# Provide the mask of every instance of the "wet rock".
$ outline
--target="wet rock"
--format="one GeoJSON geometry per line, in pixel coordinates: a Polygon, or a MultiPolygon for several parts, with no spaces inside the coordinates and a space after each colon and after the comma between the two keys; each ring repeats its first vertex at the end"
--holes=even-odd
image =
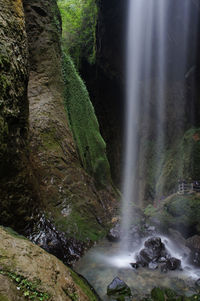
{"type": "Polygon", "coordinates": [[[136,264],[143,267],[147,267],[152,270],[157,269],[160,265],[161,272],[166,272],[169,270],[173,270],[180,269],[181,265],[181,261],[179,259],[172,257],[171,256],[167,251],[164,244],[162,242],[160,237],[152,237],[147,240],[146,240],[144,244],[145,248],[140,251],[136,258],[136,264]]]}
{"type": "Polygon", "coordinates": [[[134,269],[138,269],[139,268],[139,264],[137,263],[130,263],[130,264],[134,269]]]}
{"type": "Polygon", "coordinates": [[[168,270],[167,267],[166,263],[162,263],[164,264],[161,264],[160,269],[162,273],[167,273],[168,270]]]}
{"type": "Polygon", "coordinates": [[[200,278],[196,280],[195,285],[198,287],[200,287],[200,278]]]}
{"type": "Polygon", "coordinates": [[[77,240],[75,238],[67,237],[66,233],[57,230],[53,224],[43,215],[41,215],[39,221],[34,225],[33,229],[30,229],[32,235],[29,235],[29,239],[33,242],[41,247],[48,252],[54,255],[65,263],[71,265],[81,257],[88,246],[84,243],[77,240]]]}
{"type": "Polygon", "coordinates": [[[159,258],[158,262],[161,263],[166,262],[166,258],[164,257],[160,257],[162,258],[159,258]]]}
{"type": "Polygon", "coordinates": [[[164,244],[162,243],[160,238],[158,237],[153,237],[144,242],[145,248],[141,250],[139,254],[140,256],[140,261],[141,261],[147,264],[147,263],[154,262],[158,261],[160,257],[162,257],[166,255],[165,248],[164,244]]]}
{"type": "Polygon", "coordinates": [[[158,264],[154,262],[150,262],[148,266],[150,268],[148,269],[154,270],[158,268],[158,264]]]}
{"type": "Polygon", "coordinates": [[[186,241],[186,245],[192,250],[200,250],[200,236],[196,235],[195,235],[191,237],[189,237],[186,241]]]}
{"type": "Polygon", "coordinates": [[[181,261],[179,259],[172,257],[166,261],[166,265],[167,269],[171,270],[175,270],[180,268],[181,266],[181,261]]]}
{"type": "Polygon", "coordinates": [[[120,239],[121,234],[120,229],[121,231],[120,227],[121,228],[119,223],[118,223],[111,229],[110,230],[107,236],[107,239],[112,242],[118,242],[120,239]]]}
{"type": "Polygon", "coordinates": [[[115,277],[112,282],[108,285],[107,290],[107,295],[110,296],[117,298],[120,298],[120,300],[127,300],[124,298],[132,296],[131,295],[131,291],[127,284],[123,281],[117,277],[115,277]]]}
{"type": "Polygon", "coordinates": [[[196,235],[189,237],[186,241],[186,245],[191,251],[189,258],[190,263],[194,265],[199,267],[200,265],[200,236],[196,235]]]}
{"type": "Polygon", "coordinates": [[[196,249],[197,250],[193,250],[190,255],[190,260],[189,258],[190,263],[196,266],[200,267],[200,250],[196,249]]]}

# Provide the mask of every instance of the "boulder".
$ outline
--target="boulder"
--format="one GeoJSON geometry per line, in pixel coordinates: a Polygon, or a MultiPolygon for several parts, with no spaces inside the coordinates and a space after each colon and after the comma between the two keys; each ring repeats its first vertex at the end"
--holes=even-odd
{"type": "Polygon", "coordinates": [[[175,270],[180,268],[181,266],[181,261],[179,259],[172,257],[168,259],[167,258],[166,265],[167,269],[171,270],[175,270]]]}
{"type": "Polygon", "coordinates": [[[190,260],[191,264],[192,264],[199,267],[200,265],[200,237],[199,235],[195,235],[191,237],[190,237],[186,240],[186,244],[187,246],[191,251],[190,256],[190,260]]]}
{"type": "Polygon", "coordinates": [[[146,267],[153,270],[158,268],[160,265],[161,272],[166,272],[169,270],[175,270],[180,268],[181,266],[181,261],[175,257],[171,257],[171,256],[167,251],[164,244],[162,242],[160,237],[152,237],[147,240],[146,240],[144,244],[145,248],[142,249],[136,257],[136,261],[137,262],[129,264],[134,268],[138,268],[139,266],[146,267]]]}
{"type": "Polygon", "coordinates": [[[111,296],[117,299],[120,298],[120,300],[127,300],[126,297],[130,297],[131,295],[131,291],[127,284],[124,281],[117,277],[115,277],[112,282],[108,285],[107,290],[107,295],[110,296],[111,296]]]}
{"type": "Polygon", "coordinates": [[[190,237],[186,240],[186,244],[188,247],[189,248],[192,250],[196,250],[196,249],[200,250],[200,237],[199,235],[195,235],[191,237],[190,237]]]}

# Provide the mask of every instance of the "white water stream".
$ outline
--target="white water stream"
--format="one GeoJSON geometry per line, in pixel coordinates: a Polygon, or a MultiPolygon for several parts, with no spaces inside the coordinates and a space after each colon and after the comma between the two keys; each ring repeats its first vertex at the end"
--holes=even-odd
{"type": "MultiPolygon", "coordinates": [[[[146,163],[144,158],[148,149],[143,147],[146,137],[153,134],[155,157],[155,179],[159,177],[162,163],[161,158],[165,148],[167,131],[166,122],[168,107],[168,97],[166,86],[170,81],[183,80],[191,75],[194,68],[188,64],[187,57],[191,47],[196,46],[189,44],[189,29],[192,23],[195,32],[198,21],[197,10],[191,14],[192,1],[188,0],[128,0],[126,63],[126,90],[125,94],[126,102],[124,140],[124,162],[122,192],[122,215],[121,230],[123,234],[121,243],[102,242],[97,247],[89,251],[87,255],[76,265],[76,270],[87,278],[104,300],[110,300],[106,295],[106,287],[116,275],[121,278],[140,296],[150,292],[155,285],[170,287],[181,293],[183,292],[191,294],[188,282],[200,277],[200,271],[196,271],[187,265],[187,261],[183,253],[183,245],[174,243],[167,237],[161,237],[171,255],[181,259],[183,269],[187,266],[184,271],[175,271],[164,274],[158,270],[154,271],[141,268],[136,271],[130,266],[130,262],[134,262],[135,256],[143,246],[143,241],[136,246],[132,252],[128,251],[128,233],[132,223],[134,214],[133,204],[140,205],[143,199],[140,195],[140,174],[145,174],[146,163]],[[152,89],[152,81],[156,86],[152,89]]],[[[185,98],[182,96],[182,107],[173,104],[173,108],[179,114],[185,115],[185,98]]],[[[181,132],[183,128],[173,128],[181,132]]]]}
{"type": "MultiPolygon", "coordinates": [[[[124,139],[124,164],[122,182],[122,232],[127,233],[130,228],[133,217],[133,204],[142,205],[143,197],[141,197],[140,175],[143,174],[143,183],[145,180],[145,169],[149,167],[146,161],[148,148],[143,148],[148,138],[151,134],[154,147],[154,170],[155,190],[155,198],[156,196],[156,184],[161,172],[163,154],[165,150],[167,131],[167,120],[170,110],[175,111],[179,119],[183,121],[185,114],[185,97],[180,101],[176,108],[176,99],[172,108],[169,107],[168,90],[167,84],[173,77],[175,82],[178,78],[183,80],[188,68],[188,54],[191,47],[196,47],[196,41],[193,45],[189,44],[189,29],[192,23],[195,31],[198,24],[197,19],[197,14],[191,14],[191,5],[193,5],[190,0],[144,0],[128,0],[127,38],[126,59],[126,88],[125,97],[126,101],[124,139]],[[152,96],[151,94],[153,82],[156,85],[152,96]],[[144,97],[144,91],[148,91],[146,97],[144,97]]],[[[122,247],[127,247],[127,235],[123,235],[122,247]]],[[[182,124],[178,128],[174,128],[174,133],[183,131],[182,124]]],[[[158,194],[162,195],[162,186],[158,194]]],[[[165,179],[161,183],[165,186],[165,179]]],[[[184,96],[184,87],[181,92],[184,96]]]]}

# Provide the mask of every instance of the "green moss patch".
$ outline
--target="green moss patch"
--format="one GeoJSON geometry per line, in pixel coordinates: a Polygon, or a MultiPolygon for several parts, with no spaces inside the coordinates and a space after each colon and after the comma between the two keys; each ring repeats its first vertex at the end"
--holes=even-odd
{"type": "Polygon", "coordinates": [[[81,277],[71,270],[71,272],[70,273],[72,277],[74,282],[79,286],[88,297],[90,301],[100,301],[99,297],[94,293],[84,278],[81,277]]]}
{"type": "Polygon", "coordinates": [[[65,232],[67,231],[71,236],[81,241],[92,241],[94,242],[106,236],[107,230],[98,224],[96,220],[95,221],[94,216],[91,216],[87,208],[87,210],[74,208],[68,217],[64,217],[59,214],[59,211],[57,217],[55,214],[55,224],[58,230],[65,232]]]}
{"type": "Polygon", "coordinates": [[[98,185],[104,186],[110,182],[111,182],[110,169],[106,154],[106,145],[100,133],[99,129],[99,125],[91,102],[86,88],[83,82],[77,72],[69,56],[63,55],[63,73],[65,84],[65,104],[68,116],[68,118],[74,138],[82,164],[85,170],[96,179],[98,185]]]}
{"type": "Polygon", "coordinates": [[[35,280],[34,282],[29,281],[29,280],[22,276],[9,271],[5,271],[0,269],[0,274],[6,276],[12,280],[17,286],[20,291],[22,292],[23,296],[27,298],[27,300],[40,301],[46,301],[50,299],[50,297],[46,292],[42,292],[38,290],[38,286],[40,285],[40,281],[39,280],[35,280]]]}

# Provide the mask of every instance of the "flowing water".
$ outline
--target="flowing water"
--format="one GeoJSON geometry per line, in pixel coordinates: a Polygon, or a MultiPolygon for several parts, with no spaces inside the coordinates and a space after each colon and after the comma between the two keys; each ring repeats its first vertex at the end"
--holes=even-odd
{"type": "MultiPolygon", "coordinates": [[[[162,187],[156,192],[156,184],[161,173],[162,161],[166,148],[166,143],[171,139],[179,134],[182,134],[185,128],[184,121],[187,110],[185,92],[186,83],[184,81],[192,71],[189,60],[189,53],[193,50],[193,59],[195,62],[195,53],[197,37],[198,19],[198,11],[192,2],[187,0],[176,1],[170,0],[128,0],[128,7],[127,36],[126,60],[126,91],[125,95],[126,101],[125,119],[124,162],[122,190],[122,232],[127,233],[132,221],[133,212],[132,211],[133,203],[141,206],[144,199],[144,184],[149,162],[146,162],[150,149],[145,147],[148,141],[152,141],[154,156],[154,176],[155,190],[154,198],[162,196],[162,187]],[[169,99],[168,86],[171,81],[178,82],[184,82],[183,87],[176,93],[180,95],[171,105],[169,99]],[[175,128],[168,124],[168,119],[174,124],[175,128]],[[172,134],[167,128],[172,128],[172,134]],[[193,37],[191,40],[191,32],[193,32],[193,37]],[[175,112],[174,117],[170,116],[175,112]]],[[[165,180],[164,178],[161,185],[165,185],[165,180]]],[[[122,245],[127,245],[123,240],[122,245]]],[[[191,101],[189,106],[193,106],[191,101]]]]}
{"type": "Polygon", "coordinates": [[[195,282],[200,276],[200,270],[195,270],[188,265],[187,264],[183,250],[180,248],[184,247],[180,245],[178,250],[177,247],[176,242],[172,242],[169,238],[161,236],[162,240],[165,244],[170,253],[182,260],[182,271],[172,271],[167,273],[161,273],[159,269],[155,270],[150,270],[146,268],[140,268],[136,270],[131,267],[130,262],[134,262],[136,255],[142,247],[144,241],[136,248],[134,252],[130,252],[125,255],[124,253],[119,254],[120,243],[111,243],[106,240],[102,242],[88,252],[75,266],[75,270],[86,278],[94,288],[103,301],[112,300],[106,294],[107,287],[115,277],[118,277],[127,283],[131,289],[133,295],[139,300],[148,295],[155,286],[160,287],[167,287],[173,289],[178,293],[190,296],[195,293],[195,282]]]}
{"type": "MultiPolygon", "coordinates": [[[[173,121],[176,125],[176,119],[183,120],[186,113],[186,103],[184,95],[184,88],[182,89],[179,104],[174,103],[171,112],[168,107],[169,103],[167,89],[169,82],[185,81],[192,77],[195,67],[191,63],[195,57],[195,50],[192,54],[190,50],[195,48],[198,20],[198,9],[194,9],[195,1],[185,0],[128,0],[126,63],[126,89],[125,96],[126,100],[124,142],[124,161],[122,191],[122,214],[121,229],[123,236],[121,243],[112,243],[105,241],[88,252],[75,267],[78,272],[84,275],[97,291],[103,300],[107,300],[106,293],[106,286],[117,276],[125,281],[136,295],[142,296],[147,293],[154,287],[159,285],[173,288],[180,293],[191,294],[195,292],[189,288],[196,278],[200,276],[199,271],[195,271],[188,266],[183,255],[180,251],[181,247],[175,246],[168,238],[163,237],[172,255],[182,260],[183,271],[175,272],[175,271],[164,274],[159,271],[153,271],[142,268],[134,271],[129,264],[134,261],[135,254],[142,246],[142,242],[137,245],[134,251],[128,251],[129,230],[133,221],[133,204],[141,206],[144,199],[144,182],[149,162],[146,161],[146,153],[150,150],[145,145],[147,139],[153,136],[155,157],[154,161],[154,178],[155,184],[159,176],[162,163],[162,158],[169,134],[167,121],[172,110],[175,112],[173,121]]],[[[172,128],[172,132],[183,133],[185,124],[181,123],[178,128],[172,128]]],[[[162,190],[158,193],[162,196],[162,190]]]]}

